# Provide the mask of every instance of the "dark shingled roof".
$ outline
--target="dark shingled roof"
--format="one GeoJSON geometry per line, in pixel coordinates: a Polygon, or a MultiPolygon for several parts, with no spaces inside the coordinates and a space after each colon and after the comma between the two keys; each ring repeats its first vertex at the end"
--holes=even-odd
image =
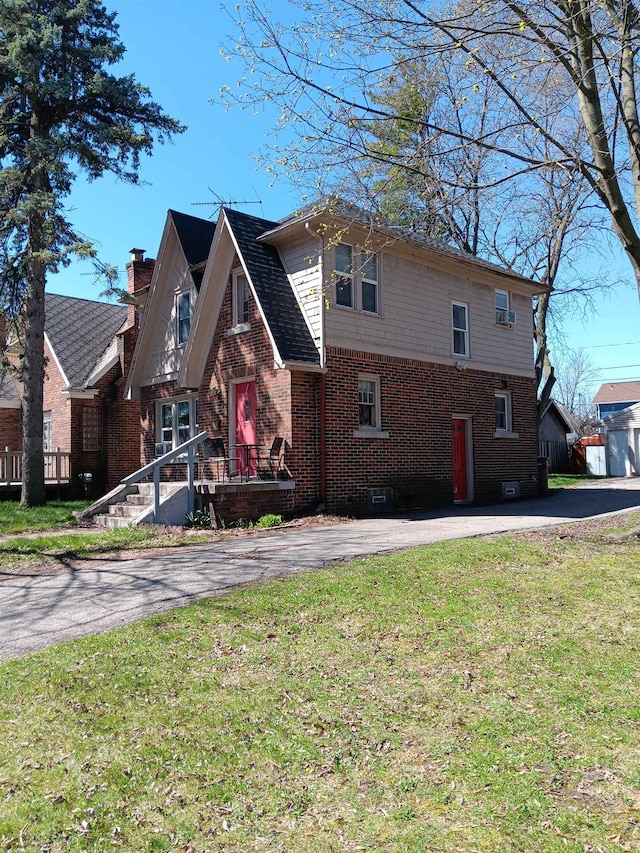
{"type": "Polygon", "coordinates": [[[257,218],[231,209],[223,208],[235,238],[278,351],[282,360],[314,364],[319,364],[319,354],[303,316],[275,247],[256,240],[260,235],[277,227],[277,223],[257,218]]]}
{"type": "Polygon", "coordinates": [[[214,222],[178,212],[173,210],[168,210],[175,226],[181,245],[189,266],[193,266],[207,260],[216,227],[214,222]]]}
{"type": "Polygon", "coordinates": [[[48,293],[45,296],[45,332],[71,387],[83,387],[96,364],[127,317],[127,308],[123,306],[48,293]]]}
{"type": "Polygon", "coordinates": [[[7,403],[14,404],[20,402],[20,395],[16,381],[10,370],[4,369],[0,367],[0,401],[7,403]]]}

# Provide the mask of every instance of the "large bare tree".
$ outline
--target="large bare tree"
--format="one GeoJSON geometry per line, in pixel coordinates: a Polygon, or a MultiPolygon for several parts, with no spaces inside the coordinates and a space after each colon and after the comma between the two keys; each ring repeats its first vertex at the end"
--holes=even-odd
{"type": "MultiPolygon", "coordinates": [[[[594,289],[608,282],[595,261],[593,275],[587,279],[573,262],[587,253],[588,231],[603,229],[607,211],[590,147],[592,139],[576,92],[575,75],[546,47],[543,24],[558,38],[570,39],[566,28],[577,25],[569,4],[526,3],[529,25],[511,4],[501,2],[444,4],[406,2],[300,3],[293,23],[279,24],[258,0],[250,0],[238,13],[239,38],[230,52],[240,55],[248,70],[239,87],[227,87],[222,93],[224,100],[262,108],[270,101],[278,106],[275,145],[263,153],[268,168],[308,187],[311,175],[321,175],[314,191],[324,192],[339,185],[357,199],[414,227],[423,227],[473,253],[500,262],[555,288],[553,299],[544,294],[537,302],[534,319],[537,382],[542,409],[555,382],[548,345],[553,303],[566,305],[571,297],[592,298],[594,289]],[[553,8],[564,5],[569,16],[564,35],[553,8]]],[[[613,116],[611,143],[619,170],[611,179],[625,186],[628,156],[623,158],[613,116]]],[[[595,95],[611,107],[611,77],[606,75],[595,95]]],[[[608,28],[606,16],[598,25],[608,28]]]]}

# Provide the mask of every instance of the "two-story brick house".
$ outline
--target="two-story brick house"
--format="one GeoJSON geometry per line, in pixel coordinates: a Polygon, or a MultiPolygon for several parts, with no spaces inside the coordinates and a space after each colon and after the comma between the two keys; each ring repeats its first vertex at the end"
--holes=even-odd
{"type": "Polygon", "coordinates": [[[534,374],[530,320],[531,298],[543,288],[529,280],[430,239],[382,226],[358,210],[344,206],[340,213],[309,209],[277,223],[224,208],[215,224],[170,210],[127,383],[127,396],[140,399],[144,463],[153,459],[157,442],[180,443],[200,430],[223,438],[235,459],[235,446],[270,445],[276,435],[285,439],[288,484],[253,501],[249,484],[233,497],[218,495],[229,514],[253,514],[267,508],[297,510],[323,505],[330,511],[359,511],[371,507],[437,506],[457,501],[486,501],[536,493],[537,457],[534,374]]]}

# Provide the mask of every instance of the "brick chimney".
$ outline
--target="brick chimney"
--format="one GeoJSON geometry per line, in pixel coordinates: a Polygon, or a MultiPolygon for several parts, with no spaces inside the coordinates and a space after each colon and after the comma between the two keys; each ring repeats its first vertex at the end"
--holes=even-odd
{"type": "Polygon", "coordinates": [[[146,294],[138,293],[150,285],[155,264],[155,259],[144,259],[144,249],[134,248],[130,250],[131,258],[126,266],[127,274],[127,290],[130,295],[138,298],[128,302],[128,326],[138,324],[138,311],[144,304],[146,300],[146,294]]]}
{"type": "Polygon", "coordinates": [[[120,300],[127,305],[127,320],[124,329],[120,334],[119,349],[123,375],[128,371],[139,327],[139,313],[146,303],[147,289],[151,281],[155,264],[155,259],[144,259],[144,249],[134,248],[130,250],[131,260],[126,264],[127,276],[127,288],[128,298],[124,297],[120,300]]]}

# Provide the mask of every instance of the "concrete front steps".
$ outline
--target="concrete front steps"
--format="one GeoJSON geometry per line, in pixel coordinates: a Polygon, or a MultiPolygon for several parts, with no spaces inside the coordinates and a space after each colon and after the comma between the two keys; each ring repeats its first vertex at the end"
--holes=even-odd
{"type": "MultiPolygon", "coordinates": [[[[154,488],[153,483],[140,483],[130,486],[120,486],[90,506],[81,514],[80,519],[84,521],[92,521],[95,525],[109,529],[154,523],[153,512],[153,502],[154,488]]],[[[160,483],[160,517],[156,523],[175,525],[184,525],[184,516],[187,511],[187,483],[160,483]]]]}

